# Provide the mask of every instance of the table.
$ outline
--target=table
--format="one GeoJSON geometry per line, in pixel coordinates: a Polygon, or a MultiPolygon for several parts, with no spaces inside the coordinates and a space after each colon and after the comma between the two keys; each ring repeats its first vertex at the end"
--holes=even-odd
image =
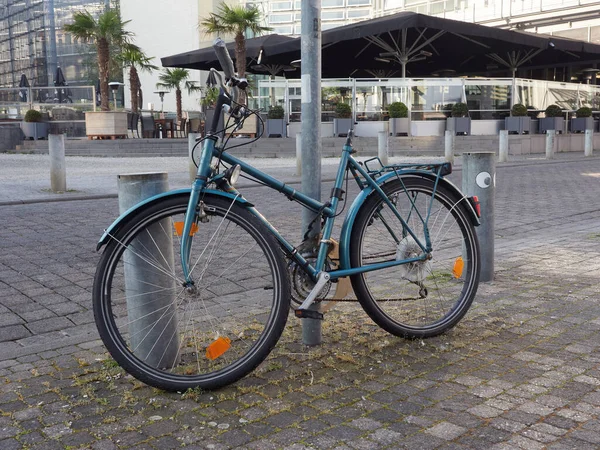
{"type": "MultiPolygon", "coordinates": [[[[155,126],[157,130],[162,130],[163,133],[166,133],[167,138],[168,136],[170,131],[170,137],[173,138],[175,137],[175,132],[173,119],[169,119],[165,118],[166,119],[155,119],[155,126]]],[[[163,137],[165,136],[161,136],[161,138],[163,137]]]]}

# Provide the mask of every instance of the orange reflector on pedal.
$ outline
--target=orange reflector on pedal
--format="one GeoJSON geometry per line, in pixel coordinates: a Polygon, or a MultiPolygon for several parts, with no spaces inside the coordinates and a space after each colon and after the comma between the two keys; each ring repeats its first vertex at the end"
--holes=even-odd
{"type": "Polygon", "coordinates": [[[206,353],[206,357],[211,360],[214,360],[223,355],[231,346],[231,342],[229,338],[225,337],[219,337],[207,347],[206,353]]]}
{"type": "Polygon", "coordinates": [[[460,278],[462,275],[464,267],[464,262],[462,257],[457,257],[454,264],[453,271],[452,271],[455,278],[460,278]]]}
{"type": "MultiPolygon", "coordinates": [[[[175,230],[176,235],[181,237],[183,233],[184,226],[184,222],[182,221],[180,222],[175,222],[173,223],[175,230]]],[[[198,230],[198,225],[195,223],[193,223],[190,232],[190,236],[193,236],[198,230]]]]}

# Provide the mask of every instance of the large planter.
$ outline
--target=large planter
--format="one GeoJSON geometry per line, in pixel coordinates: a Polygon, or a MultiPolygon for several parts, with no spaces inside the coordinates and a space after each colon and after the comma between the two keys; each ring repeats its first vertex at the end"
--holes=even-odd
{"type": "Polygon", "coordinates": [[[526,116],[512,116],[505,118],[505,127],[504,129],[510,133],[522,134],[526,133],[530,134],[530,129],[531,121],[530,117],[526,116]]]}
{"type": "Polygon", "coordinates": [[[49,124],[46,122],[21,122],[20,127],[23,132],[25,139],[31,139],[35,140],[42,139],[47,139],[49,131],[49,124]]]}
{"type": "Polygon", "coordinates": [[[555,130],[559,133],[562,133],[564,129],[564,117],[547,117],[538,119],[539,127],[539,133],[545,133],[549,130],[555,130]]]}
{"type": "Polygon", "coordinates": [[[114,138],[127,137],[127,113],[119,111],[98,111],[94,112],[85,112],[86,134],[90,139],[94,137],[99,138],[114,138]]]}
{"type": "Polygon", "coordinates": [[[352,127],[352,118],[334,118],[333,123],[333,136],[336,137],[343,136],[341,137],[346,137],[349,131],[352,127]]]}
{"type": "Polygon", "coordinates": [[[267,137],[286,137],[286,124],[285,119],[267,119],[266,123],[267,137]]]}
{"type": "Polygon", "coordinates": [[[409,118],[389,118],[389,124],[390,136],[406,135],[410,134],[409,133],[409,118]]]}
{"type": "Polygon", "coordinates": [[[571,133],[580,132],[585,132],[586,129],[594,130],[594,121],[592,117],[582,117],[576,118],[571,119],[571,133]]]}
{"type": "Polygon", "coordinates": [[[463,134],[466,135],[471,135],[471,117],[452,117],[447,119],[446,130],[454,132],[455,135],[463,134]]]}

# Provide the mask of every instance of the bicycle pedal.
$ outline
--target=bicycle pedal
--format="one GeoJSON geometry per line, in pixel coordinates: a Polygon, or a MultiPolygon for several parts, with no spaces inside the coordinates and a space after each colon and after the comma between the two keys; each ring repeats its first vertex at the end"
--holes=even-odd
{"type": "Polygon", "coordinates": [[[321,313],[317,311],[302,309],[296,309],[295,312],[295,316],[298,318],[308,318],[318,320],[323,320],[325,316],[321,313]]]}

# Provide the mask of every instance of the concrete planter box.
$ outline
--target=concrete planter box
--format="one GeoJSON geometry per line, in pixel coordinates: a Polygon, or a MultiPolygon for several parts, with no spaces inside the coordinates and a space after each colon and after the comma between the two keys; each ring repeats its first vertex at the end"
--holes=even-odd
{"type": "Polygon", "coordinates": [[[409,135],[409,118],[389,118],[389,125],[390,135],[392,136],[405,135],[409,135]]]}
{"type": "Polygon", "coordinates": [[[505,117],[505,127],[504,129],[510,133],[522,134],[526,133],[530,133],[531,124],[531,120],[529,116],[524,116],[512,117],[505,117]]]}
{"type": "Polygon", "coordinates": [[[452,117],[447,119],[446,131],[453,131],[455,135],[463,134],[467,135],[471,134],[471,117],[452,117]]]}
{"type": "Polygon", "coordinates": [[[35,140],[42,139],[47,139],[49,131],[49,124],[46,122],[21,122],[20,128],[23,132],[25,139],[31,139],[35,140]]]}
{"type": "Polygon", "coordinates": [[[127,137],[127,113],[118,111],[97,111],[95,112],[85,112],[86,134],[89,137],[127,137]]]}
{"type": "Polygon", "coordinates": [[[555,130],[559,133],[562,133],[564,129],[564,117],[550,117],[548,118],[542,118],[538,119],[539,127],[539,133],[545,133],[549,130],[555,130]]]}
{"type": "Polygon", "coordinates": [[[594,121],[592,117],[584,117],[582,118],[575,118],[571,119],[571,127],[570,131],[573,133],[578,132],[582,132],[584,133],[586,129],[594,130],[594,121]]]}
{"type": "Polygon", "coordinates": [[[411,136],[444,136],[445,131],[446,127],[446,122],[443,120],[433,120],[427,121],[415,120],[411,120],[411,136]]]}
{"type": "Polygon", "coordinates": [[[355,136],[364,137],[377,137],[379,132],[383,131],[388,132],[388,121],[358,121],[354,126],[355,136]]]}
{"type": "Polygon", "coordinates": [[[348,131],[352,128],[352,118],[334,118],[333,123],[333,136],[336,137],[340,136],[344,137],[347,136],[348,131]]]}
{"type": "Polygon", "coordinates": [[[267,137],[286,137],[287,135],[286,131],[287,125],[284,119],[267,119],[266,122],[267,137]]]}

